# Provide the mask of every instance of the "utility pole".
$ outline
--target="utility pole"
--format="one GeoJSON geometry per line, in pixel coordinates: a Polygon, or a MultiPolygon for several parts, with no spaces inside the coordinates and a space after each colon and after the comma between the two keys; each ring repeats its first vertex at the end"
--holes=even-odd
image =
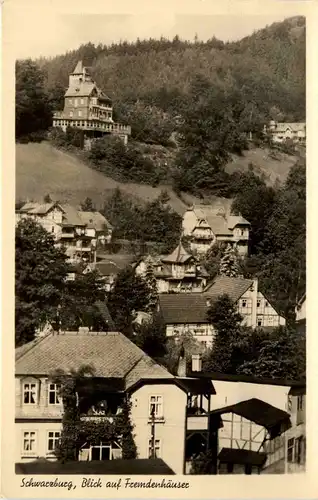
{"type": "Polygon", "coordinates": [[[154,459],[156,458],[155,453],[155,405],[153,405],[153,407],[151,411],[151,458],[154,459]]]}

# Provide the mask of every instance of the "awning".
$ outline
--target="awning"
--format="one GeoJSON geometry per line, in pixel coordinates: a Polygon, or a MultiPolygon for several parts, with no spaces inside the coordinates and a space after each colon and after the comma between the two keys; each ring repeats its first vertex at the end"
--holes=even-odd
{"type": "Polygon", "coordinates": [[[259,425],[264,427],[269,431],[273,431],[277,432],[277,428],[284,424],[288,429],[291,425],[290,416],[288,413],[273,406],[263,401],[256,398],[253,398],[248,400],[212,411],[210,415],[217,414],[233,413],[243,417],[259,425]]]}
{"type": "Polygon", "coordinates": [[[222,449],[218,456],[219,461],[223,463],[237,464],[254,466],[261,467],[265,464],[267,457],[266,453],[263,453],[249,450],[241,449],[226,448],[222,448],[222,449]]]}

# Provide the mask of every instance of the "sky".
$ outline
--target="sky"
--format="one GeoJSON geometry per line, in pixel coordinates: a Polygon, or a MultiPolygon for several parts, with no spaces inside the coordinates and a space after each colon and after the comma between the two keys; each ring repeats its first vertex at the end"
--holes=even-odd
{"type": "MultiPolygon", "coordinates": [[[[172,38],[177,34],[183,39],[193,40],[196,34],[200,40],[204,41],[215,36],[223,41],[239,39],[250,34],[254,31],[293,15],[297,15],[297,9],[277,8],[278,0],[276,0],[275,9],[253,8],[236,8],[232,7],[227,1],[211,0],[196,0],[195,9],[186,7],[194,5],[192,0],[184,3],[173,9],[167,6],[178,0],[163,0],[145,4],[132,0],[126,10],[122,5],[124,0],[111,3],[123,7],[114,12],[102,12],[95,9],[82,10],[80,0],[78,1],[79,8],[75,10],[73,0],[64,0],[68,6],[71,1],[72,9],[53,9],[51,5],[58,5],[51,0],[51,4],[34,4],[35,0],[30,0],[16,10],[9,30],[8,23],[4,25],[7,29],[4,38],[6,43],[14,48],[16,58],[36,58],[42,56],[49,57],[64,53],[68,50],[76,49],[82,44],[90,42],[97,44],[101,43],[106,45],[123,40],[134,41],[139,37],[140,39],[152,37],[157,38],[161,36],[172,38]],[[161,3],[163,8],[159,9],[161,3]]],[[[257,1],[245,0],[242,5],[252,4],[256,6],[257,1]]],[[[82,5],[95,5],[93,0],[82,5]]],[[[108,0],[104,4],[110,5],[108,0]]]]}

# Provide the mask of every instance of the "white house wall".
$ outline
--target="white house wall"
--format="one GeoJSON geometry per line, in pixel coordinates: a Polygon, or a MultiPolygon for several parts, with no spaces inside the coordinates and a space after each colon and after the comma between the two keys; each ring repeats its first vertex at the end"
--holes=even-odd
{"type": "Polygon", "coordinates": [[[161,457],[173,470],[177,474],[183,474],[184,449],[185,443],[185,417],[187,398],[186,394],[178,387],[172,384],[144,385],[131,395],[132,406],[131,416],[134,427],[135,441],[137,446],[138,454],[138,458],[149,458],[149,441],[151,438],[151,425],[149,417],[149,404],[150,396],[159,395],[163,396],[163,411],[164,421],[155,423],[155,439],[160,439],[161,445],[161,457]]]}
{"type": "Polygon", "coordinates": [[[189,324],[185,325],[181,324],[170,324],[166,325],[166,333],[167,337],[180,336],[184,333],[190,332],[193,336],[198,342],[203,342],[207,348],[211,348],[215,337],[215,331],[212,324],[196,324],[192,323],[194,324],[189,324]]]}

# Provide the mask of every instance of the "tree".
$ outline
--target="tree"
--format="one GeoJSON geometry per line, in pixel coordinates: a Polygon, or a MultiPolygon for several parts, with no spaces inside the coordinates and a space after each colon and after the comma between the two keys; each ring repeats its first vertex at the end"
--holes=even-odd
{"type": "Polygon", "coordinates": [[[240,272],[237,260],[237,255],[234,248],[232,247],[229,243],[220,261],[219,273],[221,276],[236,277],[238,276],[240,272]]]}
{"type": "Polygon", "coordinates": [[[68,373],[62,370],[58,370],[53,373],[51,377],[53,382],[60,386],[59,393],[61,397],[63,405],[62,430],[60,440],[55,452],[57,459],[63,463],[70,461],[74,461],[78,460],[80,428],[80,410],[77,391],[77,383],[85,376],[94,376],[95,370],[91,365],[83,365],[77,370],[72,370],[68,373]]]}
{"type": "Polygon", "coordinates": [[[51,200],[50,194],[46,194],[43,199],[44,203],[52,203],[52,198],[51,200]]]}
{"type": "Polygon", "coordinates": [[[133,425],[131,421],[131,401],[126,396],[122,405],[122,411],[117,418],[118,418],[117,424],[116,426],[118,431],[117,431],[120,436],[121,441],[122,445],[122,459],[137,459],[137,449],[136,445],[134,441],[133,429],[133,425]]]}
{"type": "Polygon", "coordinates": [[[267,338],[264,338],[261,344],[258,356],[249,361],[244,362],[238,369],[238,373],[258,377],[297,380],[301,379],[306,371],[306,343],[305,336],[298,333],[289,327],[281,327],[276,328],[267,338]]]}
{"type": "Polygon", "coordinates": [[[166,335],[165,326],[160,317],[155,313],[151,321],[143,323],[140,325],[135,325],[135,335],[133,340],[136,345],[152,358],[160,362],[167,352],[166,343],[167,340],[166,335]]]}
{"type": "Polygon", "coordinates": [[[148,287],[149,293],[148,307],[148,311],[152,312],[156,306],[158,301],[158,292],[157,281],[154,274],[154,269],[153,264],[151,259],[149,259],[146,265],[145,276],[144,274],[144,279],[148,287]]]}
{"type": "Polygon", "coordinates": [[[215,244],[210,247],[205,255],[201,258],[201,262],[204,267],[209,275],[209,279],[212,280],[219,273],[220,267],[220,263],[226,247],[224,242],[217,241],[215,244]]]}
{"type": "Polygon", "coordinates": [[[128,267],[120,271],[115,281],[114,285],[109,294],[108,301],[108,307],[111,315],[116,325],[117,329],[132,339],[133,331],[132,323],[135,318],[135,312],[146,310],[149,306],[149,289],[147,284],[142,277],[136,275],[135,270],[129,266],[128,267]]]}
{"type": "Polygon", "coordinates": [[[15,69],[16,73],[16,137],[19,139],[23,137],[39,131],[47,130],[52,122],[52,115],[44,85],[45,76],[42,70],[31,59],[18,61],[17,60],[15,69]]]}
{"type": "Polygon", "coordinates": [[[91,198],[89,197],[87,197],[81,204],[81,210],[84,211],[92,212],[96,211],[95,207],[91,198]]]}
{"type": "Polygon", "coordinates": [[[242,316],[237,311],[236,306],[231,300],[228,295],[224,294],[217,299],[210,307],[207,313],[207,317],[209,321],[214,327],[216,331],[216,335],[212,350],[209,356],[204,363],[204,371],[213,371],[223,373],[235,373],[238,362],[237,357],[237,346],[240,341],[242,316]]]}
{"type": "Polygon", "coordinates": [[[15,331],[16,347],[34,339],[36,330],[48,322],[55,321],[59,304],[63,295],[68,268],[64,252],[60,249],[55,247],[55,242],[52,236],[37,223],[29,219],[23,219],[17,224],[15,238],[15,294],[16,298],[15,309],[15,331]]]}
{"type": "Polygon", "coordinates": [[[59,310],[59,320],[61,328],[65,330],[78,330],[79,326],[89,327],[95,330],[104,329],[105,327],[97,302],[105,300],[105,293],[103,289],[104,285],[96,270],[88,273],[76,275],[75,280],[70,280],[65,283],[64,292],[61,298],[59,310]]]}

